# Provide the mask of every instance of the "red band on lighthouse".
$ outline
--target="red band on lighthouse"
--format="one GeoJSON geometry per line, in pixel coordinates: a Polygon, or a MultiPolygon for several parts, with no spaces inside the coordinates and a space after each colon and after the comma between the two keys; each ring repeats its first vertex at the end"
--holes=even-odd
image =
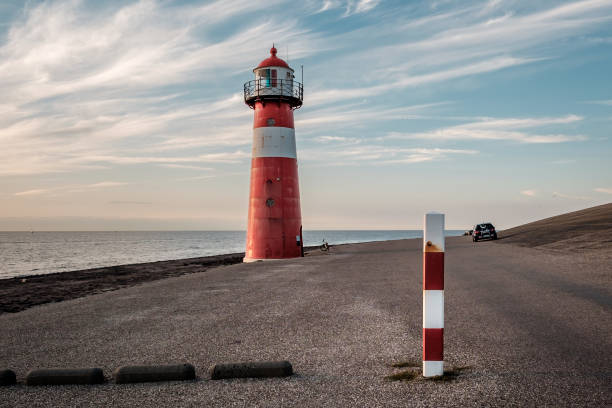
{"type": "Polygon", "coordinates": [[[444,252],[445,248],[444,229],[444,214],[434,213],[427,213],[424,220],[423,257],[423,377],[439,376],[443,374],[444,300],[444,252]]]}
{"type": "Polygon", "coordinates": [[[254,124],[254,128],[273,126],[276,126],[290,128],[294,128],[294,122],[293,111],[288,104],[265,104],[261,102],[257,102],[255,105],[254,124]]]}
{"type": "Polygon", "coordinates": [[[282,60],[276,56],[276,49],[272,48],[270,57],[260,63],[254,70],[256,79],[245,84],[244,89],[245,103],[255,110],[254,120],[249,208],[245,262],[258,260],[292,258],[302,256],[301,217],[296,147],[293,110],[302,106],[302,85],[294,81],[292,69],[282,60]]]}

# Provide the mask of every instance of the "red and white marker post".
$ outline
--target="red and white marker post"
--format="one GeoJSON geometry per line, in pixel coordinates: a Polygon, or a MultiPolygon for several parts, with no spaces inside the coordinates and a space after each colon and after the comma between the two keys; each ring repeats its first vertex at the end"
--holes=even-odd
{"type": "Polygon", "coordinates": [[[423,377],[443,376],[443,345],[444,311],[444,252],[445,248],[444,227],[444,214],[431,212],[426,214],[424,218],[423,261],[423,377]]]}

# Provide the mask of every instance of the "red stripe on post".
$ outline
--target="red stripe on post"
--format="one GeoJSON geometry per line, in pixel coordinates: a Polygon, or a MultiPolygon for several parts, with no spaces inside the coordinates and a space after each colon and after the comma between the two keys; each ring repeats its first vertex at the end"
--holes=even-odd
{"type": "Polygon", "coordinates": [[[443,361],[443,328],[423,328],[423,361],[443,361]]]}
{"type": "Polygon", "coordinates": [[[444,252],[423,252],[423,290],[444,290],[444,252]]]}

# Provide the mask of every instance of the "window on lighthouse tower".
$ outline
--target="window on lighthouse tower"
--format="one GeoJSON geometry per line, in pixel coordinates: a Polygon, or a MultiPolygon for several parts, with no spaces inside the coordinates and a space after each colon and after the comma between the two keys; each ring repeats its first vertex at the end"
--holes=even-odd
{"type": "MultiPolygon", "coordinates": [[[[257,81],[256,85],[257,89],[264,88],[275,88],[279,87],[279,78],[282,82],[282,70],[280,74],[278,70],[274,69],[264,68],[266,69],[259,69],[256,73],[256,77],[257,81]]],[[[288,76],[289,79],[289,73],[288,76]]]]}
{"type": "Polygon", "coordinates": [[[257,72],[257,75],[259,80],[258,82],[258,86],[269,87],[270,87],[270,69],[262,69],[257,72]]]}

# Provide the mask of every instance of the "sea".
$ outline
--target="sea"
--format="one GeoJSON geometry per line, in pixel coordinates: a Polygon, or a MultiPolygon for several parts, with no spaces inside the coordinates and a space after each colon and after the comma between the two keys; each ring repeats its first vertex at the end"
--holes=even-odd
{"type": "MultiPolygon", "coordinates": [[[[53,273],[117,265],[179,259],[244,252],[246,236],[245,231],[120,231],[80,232],[54,232],[50,231],[0,232],[0,279],[23,276],[53,273]]],[[[304,230],[303,237],[305,246],[321,245],[324,239],[331,245],[337,244],[406,239],[422,237],[422,230],[304,230]]],[[[463,231],[447,230],[445,235],[450,236],[462,235],[463,231]]]]}

